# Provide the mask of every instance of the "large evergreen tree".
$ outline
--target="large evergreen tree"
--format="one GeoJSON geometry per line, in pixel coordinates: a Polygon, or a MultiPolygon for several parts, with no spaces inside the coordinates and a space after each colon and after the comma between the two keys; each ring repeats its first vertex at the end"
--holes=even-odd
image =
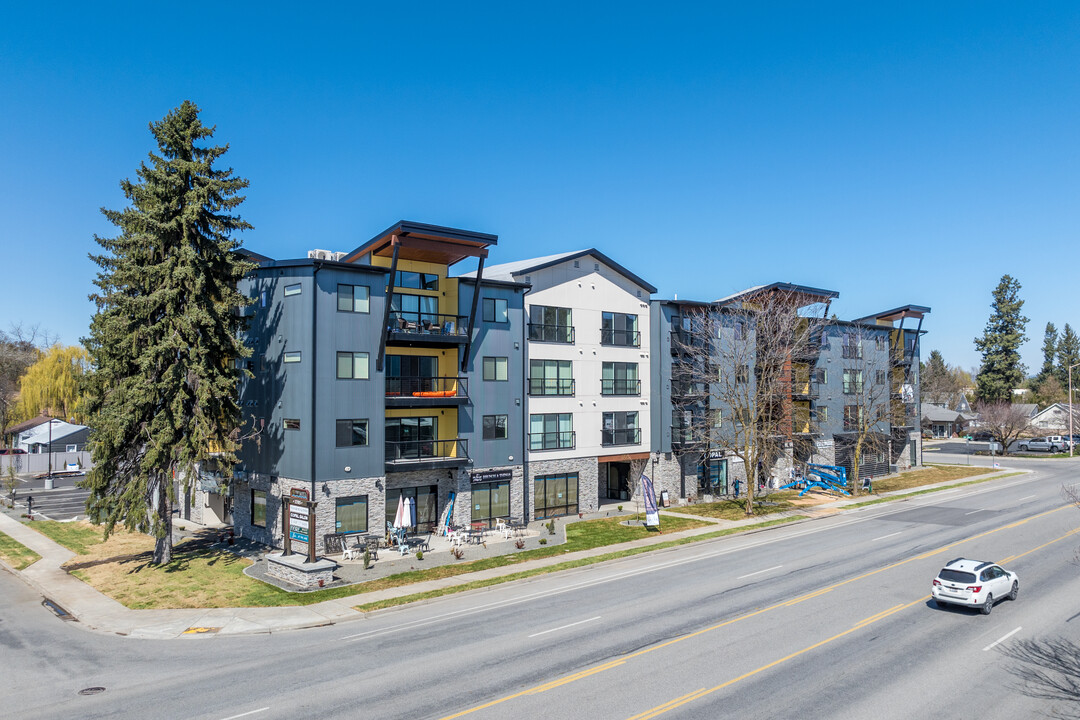
{"type": "Polygon", "coordinates": [[[1039,373],[1036,378],[1036,384],[1044,382],[1054,371],[1055,361],[1057,355],[1058,339],[1058,334],[1055,326],[1052,322],[1048,322],[1044,332],[1044,341],[1042,347],[1043,363],[1039,373]]]}
{"type": "MultiPolygon", "coordinates": [[[[1068,388],[1069,367],[1080,364],[1080,339],[1067,322],[1061,334],[1057,347],[1057,363],[1056,374],[1063,388],[1068,388]]],[[[1080,368],[1074,368],[1073,375],[1073,384],[1075,388],[1080,377],[1077,372],[1080,368]]]]}
{"type": "Polygon", "coordinates": [[[943,404],[948,407],[952,407],[959,398],[960,388],[956,378],[945,363],[940,351],[932,350],[927,361],[922,367],[920,378],[920,389],[922,398],[927,402],[937,404],[943,404]]]}
{"type": "Polygon", "coordinates": [[[249,183],[213,166],[229,147],[201,145],[215,130],[200,123],[198,106],[187,101],[149,128],[159,147],[137,171],[139,182],[123,181],[121,186],[130,206],[121,211],[101,210],[121,232],[115,238],[95,238],[105,252],[90,257],[101,267],[95,282],[100,291],[90,297],[97,305],[86,344],[94,367],[87,384],[94,467],[83,484],[91,490],[86,506],[91,519],[104,524],[106,537],[118,525],[152,534],[156,539],[154,563],[168,563],[172,556],[172,511],[178,500],[190,492],[197,465],[213,455],[228,478],[234,461],[240,413],[236,397],[236,359],[250,354],[235,334],[232,307],[248,302],[236,291],[236,283],[250,267],[233,252],[240,246],[232,233],[251,227],[232,212],[245,198],[238,193],[249,183]]]}
{"type": "Polygon", "coordinates": [[[992,312],[982,336],[974,340],[976,348],[982,353],[982,362],[976,382],[976,395],[981,403],[1011,402],[1013,389],[1019,387],[1024,377],[1024,367],[1020,360],[1019,347],[1027,338],[1024,333],[1028,319],[1021,312],[1024,302],[1019,296],[1021,284],[1006,273],[992,293],[992,312]]]}

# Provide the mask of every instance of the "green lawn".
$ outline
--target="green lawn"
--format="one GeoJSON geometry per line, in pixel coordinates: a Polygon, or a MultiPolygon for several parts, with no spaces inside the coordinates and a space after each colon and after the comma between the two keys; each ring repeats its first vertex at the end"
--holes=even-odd
{"type": "Polygon", "coordinates": [[[47,521],[35,521],[29,524],[31,528],[53,540],[60,545],[78,554],[84,555],[93,547],[102,543],[102,532],[99,528],[83,523],[47,521]]]}
{"type": "Polygon", "coordinates": [[[23,545],[4,533],[0,533],[0,558],[8,565],[16,570],[22,570],[40,559],[40,555],[23,545]]]}

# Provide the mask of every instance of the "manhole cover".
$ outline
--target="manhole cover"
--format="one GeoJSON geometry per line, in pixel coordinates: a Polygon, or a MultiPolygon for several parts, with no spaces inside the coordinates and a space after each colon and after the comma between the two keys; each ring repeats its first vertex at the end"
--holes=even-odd
{"type": "Polygon", "coordinates": [[[105,691],[104,687],[97,686],[85,688],[79,691],[79,695],[93,695],[101,693],[105,691]]]}

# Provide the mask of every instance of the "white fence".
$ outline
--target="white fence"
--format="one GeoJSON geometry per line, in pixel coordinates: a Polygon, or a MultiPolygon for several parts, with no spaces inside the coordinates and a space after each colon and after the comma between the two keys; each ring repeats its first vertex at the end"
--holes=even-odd
{"type": "MultiPolygon", "coordinates": [[[[38,474],[48,472],[50,465],[50,455],[46,453],[35,454],[0,455],[0,474],[6,474],[10,464],[15,463],[17,472],[38,474]]],[[[82,452],[56,452],[52,453],[51,467],[54,472],[64,471],[68,463],[76,462],[84,471],[92,466],[91,454],[86,451],[82,452]]]]}

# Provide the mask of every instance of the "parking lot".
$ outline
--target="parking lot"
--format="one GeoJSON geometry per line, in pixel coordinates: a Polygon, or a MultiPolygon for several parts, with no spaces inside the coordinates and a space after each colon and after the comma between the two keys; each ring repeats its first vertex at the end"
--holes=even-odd
{"type": "Polygon", "coordinates": [[[35,519],[45,519],[62,521],[85,518],[85,503],[90,491],[74,486],[83,477],[68,477],[54,478],[54,489],[45,490],[45,479],[28,476],[20,476],[20,488],[16,491],[15,504],[22,514],[28,512],[29,498],[33,498],[33,512],[35,519]]]}

